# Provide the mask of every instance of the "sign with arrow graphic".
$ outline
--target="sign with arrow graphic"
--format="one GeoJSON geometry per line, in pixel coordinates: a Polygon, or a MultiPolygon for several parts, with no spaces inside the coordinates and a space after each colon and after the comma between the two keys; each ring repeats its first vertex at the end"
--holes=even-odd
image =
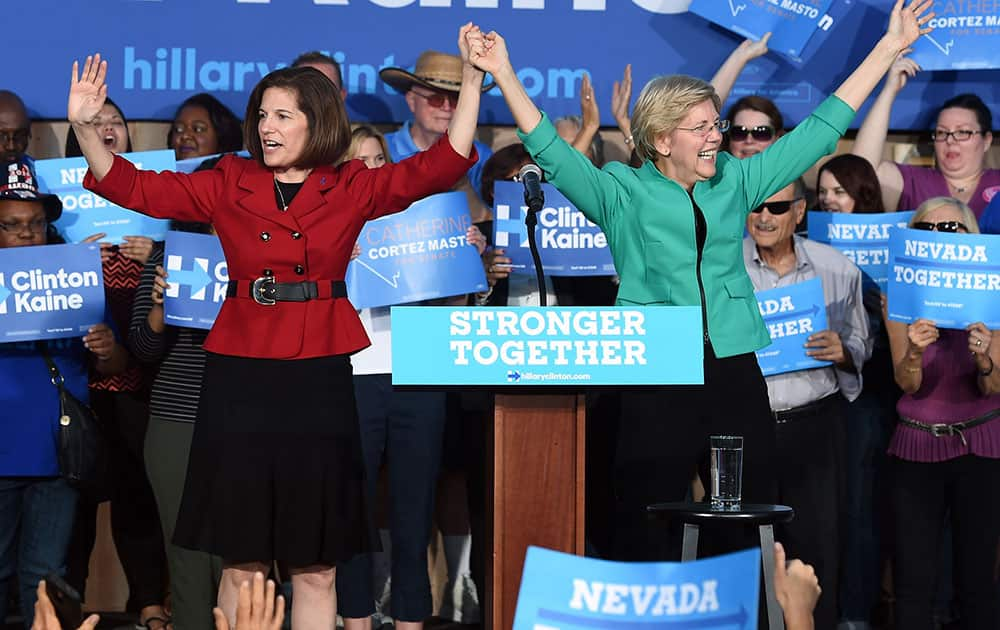
{"type": "Polygon", "coordinates": [[[890,319],[910,323],[921,317],[934,321],[938,327],[961,329],[972,323],[981,322],[991,329],[1000,329],[1000,235],[967,234],[897,228],[889,237],[890,262],[888,288],[888,315],[890,319]]]}
{"type": "Polygon", "coordinates": [[[532,546],[527,551],[513,626],[513,630],[556,630],[652,628],[684,630],[746,630],[757,627],[757,615],[761,553],[758,548],[689,562],[614,562],[572,555],[532,546]]]}
{"type": "Polygon", "coordinates": [[[98,244],[65,244],[58,245],[0,248],[0,343],[83,336],[89,327],[104,320],[105,296],[98,244]]]}
{"type": "Polygon", "coordinates": [[[924,70],[951,70],[1000,68],[1000,15],[995,10],[999,7],[994,3],[950,3],[958,6],[958,10],[940,11],[928,24],[934,31],[919,38],[912,47],[911,58],[924,70]]]}
{"type": "MultiPolygon", "coordinates": [[[[545,207],[537,214],[536,240],[545,274],[557,276],[577,276],[612,275],[616,273],[606,236],[598,226],[586,219],[582,213],[552,185],[543,182],[542,187],[545,197],[545,207]]],[[[494,214],[494,245],[503,249],[509,259],[512,273],[535,274],[535,266],[531,256],[525,219],[527,208],[524,204],[524,187],[520,182],[498,181],[494,184],[495,209],[494,214]]]]}
{"type": "Polygon", "coordinates": [[[164,318],[167,324],[204,329],[211,329],[226,294],[229,279],[227,265],[219,239],[212,235],[171,231],[166,234],[164,257],[164,267],[168,274],[168,287],[164,294],[164,318]]]}
{"type": "Polygon", "coordinates": [[[362,252],[348,267],[346,282],[351,303],[358,309],[402,304],[485,291],[487,287],[485,272],[477,248],[467,242],[466,233],[472,222],[465,193],[449,192],[430,196],[415,203],[401,213],[367,222],[357,240],[362,252]]]}
{"type": "Polygon", "coordinates": [[[858,266],[863,275],[863,280],[866,286],[877,286],[880,291],[885,291],[888,279],[889,235],[892,229],[906,227],[914,211],[887,213],[842,213],[814,211],[808,215],[808,239],[828,244],[838,250],[858,266]]]}
{"type": "Polygon", "coordinates": [[[772,341],[770,345],[760,350],[756,354],[763,375],[767,376],[789,372],[828,366],[830,362],[817,360],[807,355],[805,346],[808,336],[827,329],[827,315],[822,283],[818,277],[793,285],[755,292],[759,308],[772,341]]]}
{"type": "Polygon", "coordinates": [[[818,29],[828,29],[832,18],[826,14],[833,0],[692,0],[689,11],[738,34],[756,40],[768,32],[773,33],[767,47],[794,61],[801,63],[804,49],[818,29]]]}
{"type": "MultiPolygon", "coordinates": [[[[63,204],[63,214],[54,225],[68,242],[77,243],[94,234],[105,233],[104,242],[121,243],[124,235],[146,236],[154,240],[162,240],[169,227],[169,220],[154,219],[114,204],[83,188],[83,181],[88,169],[86,161],[83,157],[40,160],[34,163],[40,187],[47,192],[58,195],[63,204]]],[[[121,154],[122,157],[134,163],[137,168],[159,172],[176,168],[173,150],[153,151],[121,154]]]]}

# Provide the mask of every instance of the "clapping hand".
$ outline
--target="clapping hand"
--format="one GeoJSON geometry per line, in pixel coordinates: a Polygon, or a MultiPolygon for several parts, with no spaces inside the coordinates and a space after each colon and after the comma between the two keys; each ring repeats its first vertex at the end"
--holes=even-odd
{"type": "Polygon", "coordinates": [[[620,129],[626,138],[631,138],[631,128],[629,108],[632,90],[631,63],[625,66],[622,80],[614,82],[613,86],[611,107],[613,116],[620,129]]]}
{"type": "Polygon", "coordinates": [[[74,61],[72,69],[72,78],[67,111],[68,120],[75,125],[89,124],[99,113],[104,104],[107,97],[107,85],[105,81],[107,73],[107,61],[101,60],[100,53],[86,58],[82,74],[79,71],[78,61],[74,61]]]}

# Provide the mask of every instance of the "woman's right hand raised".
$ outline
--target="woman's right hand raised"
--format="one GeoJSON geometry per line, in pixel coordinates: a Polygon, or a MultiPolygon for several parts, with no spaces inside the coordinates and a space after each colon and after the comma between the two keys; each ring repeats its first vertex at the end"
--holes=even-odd
{"type": "Polygon", "coordinates": [[[79,73],[78,61],[74,61],[72,69],[72,79],[68,102],[67,116],[70,123],[76,125],[88,124],[98,115],[105,102],[107,95],[107,85],[105,81],[107,73],[107,60],[101,60],[100,53],[86,58],[82,74],[79,73]]]}
{"type": "Polygon", "coordinates": [[[510,65],[509,57],[504,39],[495,30],[483,35],[483,46],[473,46],[470,52],[470,61],[478,68],[495,76],[510,65]]]}
{"type": "Polygon", "coordinates": [[[884,89],[891,92],[894,95],[899,93],[905,86],[910,78],[913,78],[920,70],[919,65],[910,58],[901,55],[892,65],[887,75],[884,89]]]}

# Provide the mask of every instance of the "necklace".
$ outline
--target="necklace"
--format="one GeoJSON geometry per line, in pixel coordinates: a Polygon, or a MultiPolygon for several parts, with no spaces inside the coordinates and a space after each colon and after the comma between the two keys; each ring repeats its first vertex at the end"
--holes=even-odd
{"type": "Polygon", "coordinates": [[[981,175],[981,172],[974,174],[971,178],[966,178],[964,181],[966,182],[964,186],[960,186],[953,184],[949,181],[948,182],[949,186],[957,193],[960,194],[964,193],[972,186],[977,183],[981,175]]]}
{"type": "Polygon", "coordinates": [[[288,203],[286,202],[279,183],[275,177],[274,181],[275,189],[277,192],[282,206],[278,209],[282,212],[287,212],[288,208],[288,203]]]}

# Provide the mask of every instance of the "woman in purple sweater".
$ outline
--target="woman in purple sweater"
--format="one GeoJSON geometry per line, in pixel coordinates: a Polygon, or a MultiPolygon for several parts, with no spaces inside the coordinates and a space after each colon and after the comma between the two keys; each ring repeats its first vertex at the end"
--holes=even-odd
{"type": "MultiPolygon", "coordinates": [[[[892,508],[895,522],[894,575],[897,627],[912,630],[931,630],[942,531],[946,517],[950,517],[953,537],[956,591],[963,628],[970,630],[996,630],[1000,625],[993,575],[1000,529],[1000,452],[1000,368],[1000,335],[977,322],[964,329],[940,329],[930,320],[920,319],[910,324],[887,321],[895,378],[904,393],[896,406],[900,419],[889,446],[892,508]]],[[[942,231],[979,233],[975,217],[967,205],[953,198],[936,197],[925,201],[913,216],[909,227],[942,231]]]]}

